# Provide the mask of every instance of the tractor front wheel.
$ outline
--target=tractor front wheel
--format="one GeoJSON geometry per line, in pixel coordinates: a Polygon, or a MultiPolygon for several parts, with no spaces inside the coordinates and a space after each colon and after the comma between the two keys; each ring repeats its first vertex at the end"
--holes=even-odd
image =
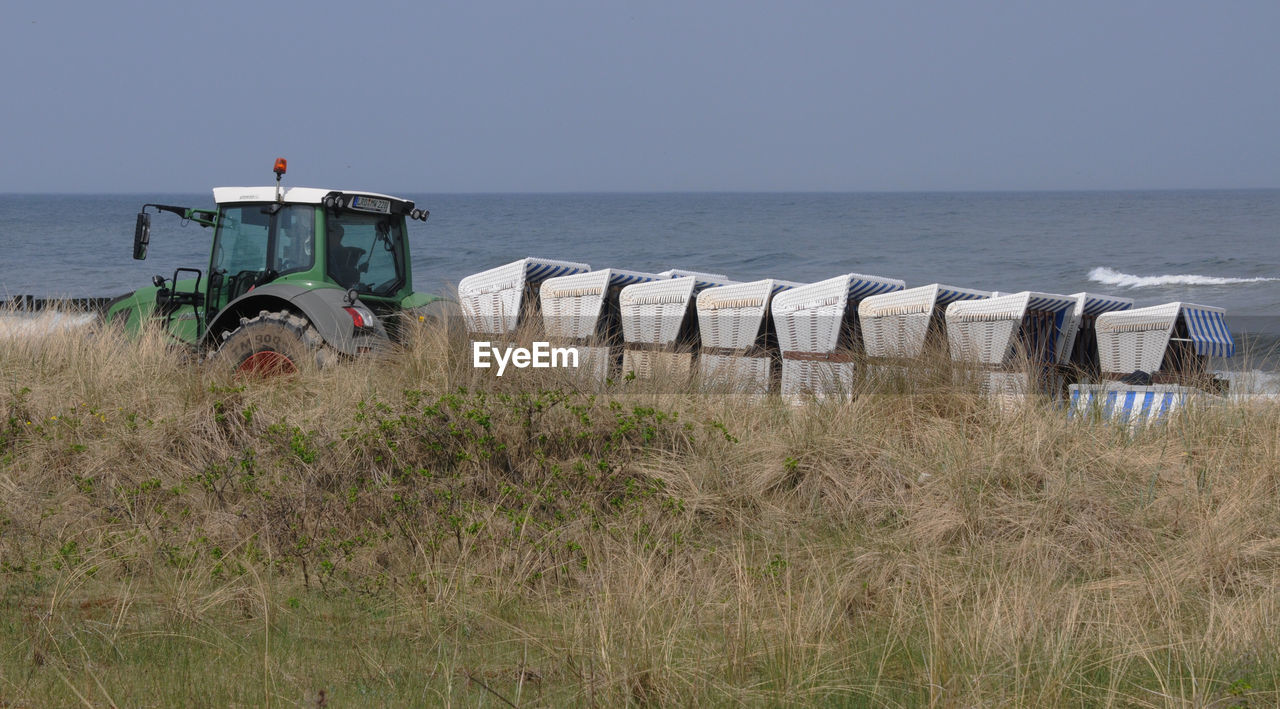
{"type": "Polygon", "coordinates": [[[289,311],[263,311],[253,317],[242,317],[238,329],[222,332],[222,342],[213,355],[214,360],[243,374],[264,375],[292,374],[304,367],[329,365],[338,355],[324,341],[315,328],[306,318],[289,311]]]}

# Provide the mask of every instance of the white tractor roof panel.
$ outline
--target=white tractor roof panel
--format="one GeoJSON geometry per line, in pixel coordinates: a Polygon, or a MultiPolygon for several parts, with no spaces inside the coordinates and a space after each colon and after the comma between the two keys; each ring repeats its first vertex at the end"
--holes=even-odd
{"type": "MultiPolygon", "coordinates": [[[[273,202],[276,198],[276,187],[271,185],[251,187],[219,187],[213,189],[214,202],[220,204],[247,202],[273,202]]],[[[401,201],[409,201],[398,197],[373,192],[337,190],[303,187],[291,187],[283,191],[283,202],[288,203],[319,204],[326,195],[335,191],[339,191],[347,195],[363,195],[401,201]]]]}

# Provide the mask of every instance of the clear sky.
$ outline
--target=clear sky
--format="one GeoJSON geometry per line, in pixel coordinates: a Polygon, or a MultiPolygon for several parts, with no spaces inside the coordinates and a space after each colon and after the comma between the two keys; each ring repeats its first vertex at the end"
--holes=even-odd
{"type": "Polygon", "coordinates": [[[182,2],[7,0],[0,25],[1,192],[203,192],[213,185],[267,184],[274,157],[289,158],[290,184],[405,192],[1002,190],[1280,187],[1280,1],[992,1],[760,2],[753,0],[485,0],[388,3],[278,0],[182,2]]]}

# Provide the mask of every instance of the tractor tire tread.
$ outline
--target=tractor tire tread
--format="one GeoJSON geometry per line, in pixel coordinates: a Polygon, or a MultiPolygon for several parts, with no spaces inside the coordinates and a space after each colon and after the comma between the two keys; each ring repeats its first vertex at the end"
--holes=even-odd
{"type": "Polygon", "coordinates": [[[255,317],[241,317],[239,327],[222,333],[221,343],[210,355],[210,360],[216,360],[237,369],[247,358],[260,351],[277,351],[304,366],[312,365],[323,368],[331,365],[339,359],[339,353],[329,346],[310,321],[294,312],[286,310],[274,311],[263,310],[255,317]],[[255,339],[267,336],[267,340],[255,339]]]}

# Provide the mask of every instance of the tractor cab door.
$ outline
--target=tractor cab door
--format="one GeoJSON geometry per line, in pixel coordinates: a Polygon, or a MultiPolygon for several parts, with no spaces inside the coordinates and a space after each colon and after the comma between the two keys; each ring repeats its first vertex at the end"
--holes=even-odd
{"type": "Polygon", "coordinates": [[[209,322],[231,301],[252,289],[287,274],[309,271],[314,267],[314,205],[282,205],[273,202],[223,205],[219,211],[217,231],[211,256],[207,313],[209,322]]]}

